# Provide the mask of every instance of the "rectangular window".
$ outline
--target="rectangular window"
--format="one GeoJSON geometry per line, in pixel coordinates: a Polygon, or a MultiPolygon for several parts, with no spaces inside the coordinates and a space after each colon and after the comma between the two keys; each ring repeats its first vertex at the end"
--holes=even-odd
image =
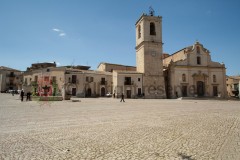
{"type": "Polygon", "coordinates": [[[56,83],[56,76],[53,76],[52,78],[52,82],[56,83]]]}
{"type": "Polygon", "coordinates": [[[105,85],[105,78],[101,78],[101,85],[105,85]]]}
{"type": "Polygon", "coordinates": [[[197,64],[200,65],[201,65],[201,57],[197,57],[197,64]]]}
{"type": "Polygon", "coordinates": [[[90,82],[93,82],[94,78],[93,80],[93,77],[90,77],[90,82]]]}
{"type": "Polygon", "coordinates": [[[74,85],[77,81],[77,75],[72,75],[72,83],[74,83],[74,85]]]}
{"type": "Polygon", "coordinates": [[[131,85],[131,77],[125,77],[125,81],[124,84],[127,85],[131,85]]]}
{"type": "Polygon", "coordinates": [[[139,83],[141,79],[139,77],[138,79],[139,83]]]}
{"type": "Polygon", "coordinates": [[[86,82],[90,81],[89,80],[89,77],[86,77],[86,82]]]}

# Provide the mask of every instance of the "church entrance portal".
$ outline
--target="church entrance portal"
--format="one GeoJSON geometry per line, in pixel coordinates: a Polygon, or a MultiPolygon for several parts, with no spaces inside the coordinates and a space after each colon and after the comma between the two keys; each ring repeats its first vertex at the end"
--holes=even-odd
{"type": "Polygon", "coordinates": [[[197,84],[197,95],[200,96],[204,96],[204,82],[200,81],[198,81],[197,84]]]}

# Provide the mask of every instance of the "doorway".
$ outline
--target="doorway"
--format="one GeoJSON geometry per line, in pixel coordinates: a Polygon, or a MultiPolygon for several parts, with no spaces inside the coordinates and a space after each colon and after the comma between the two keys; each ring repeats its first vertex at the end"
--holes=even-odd
{"type": "Polygon", "coordinates": [[[76,96],[76,88],[72,88],[72,96],[76,96]]]}
{"type": "Polygon", "coordinates": [[[105,88],[103,86],[101,89],[101,96],[104,97],[106,93],[105,92],[105,88]]]}
{"type": "Polygon", "coordinates": [[[187,97],[187,86],[182,86],[182,97],[187,97]]]}
{"type": "Polygon", "coordinates": [[[198,81],[197,84],[197,92],[198,96],[204,96],[204,82],[200,81],[198,81]]]}
{"type": "Polygon", "coordinates": [[[91,97],[91,88],[89,88],[87,89],[87,93],[86,97],[91,97]]]}
{"type": "Polygon", "coordinates": [[[138,96],[141,96],[142,95],[141,88],[138,88],[138,96]]]}
{"type": "Polygon", "coordinates": [[[131,98],[131,90],[127,90],[127,98],[131,98]]]}
{"type": "Polygon", "coordinates": [[[217,86],[213,86],[213,96],[218,96],[218,87],[217,86]]]}

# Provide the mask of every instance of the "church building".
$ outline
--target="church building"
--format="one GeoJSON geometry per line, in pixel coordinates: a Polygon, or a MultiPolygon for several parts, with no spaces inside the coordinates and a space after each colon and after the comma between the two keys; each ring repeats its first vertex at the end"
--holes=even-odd
{"type": "Polygon", "coordinates": [[[189,97],[214,97],[225,98],[227,97],[226,84],[226,70],[225,65],[217,62],[213,62],[211,59],[210,51],[206,49],[203,45],[197,42],[191,46],[184,48],[177,52],[171,55],[164,55],[163,63],[164,65],[166,78],[167,88],[167,94],[168,98],[189,97]]]}

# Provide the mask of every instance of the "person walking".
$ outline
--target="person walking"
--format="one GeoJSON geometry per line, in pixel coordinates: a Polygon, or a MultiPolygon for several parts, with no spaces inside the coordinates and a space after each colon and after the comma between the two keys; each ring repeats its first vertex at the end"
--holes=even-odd
{"type": "Polygon", "coordinates": [[[24,95],[24,91],[22,90],[20,94],[21,98],[21,101],[23,101],[24,95]]]}
{"type": "Polygon", "coordinates": [[[27,97],[26,101],[31,101],[31,92],[27,92],[27,97]]]}
{"type": "Polygon", "coordinates": [[[123,101],[124,102],[125,102],[124,99],[124,94],[122,92],[121,99],[120,103],[121,102],[123,101]]]}

